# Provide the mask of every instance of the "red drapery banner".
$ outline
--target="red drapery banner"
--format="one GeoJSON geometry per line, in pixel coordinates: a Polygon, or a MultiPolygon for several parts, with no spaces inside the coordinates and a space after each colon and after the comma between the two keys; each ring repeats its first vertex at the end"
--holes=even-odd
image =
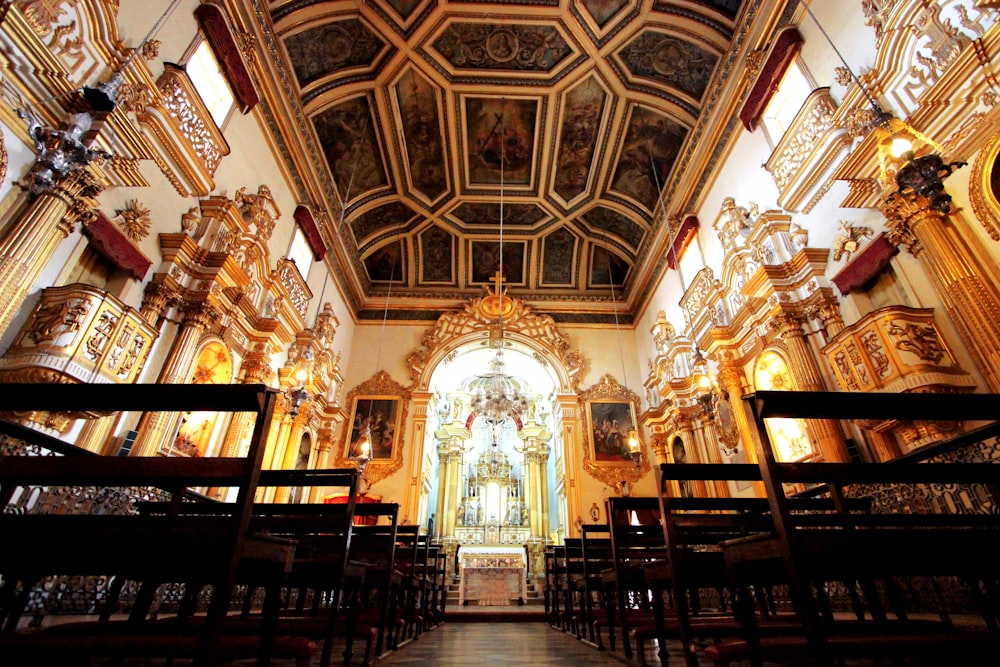
{"type": "Polygon", "coordinates": [[[92,246],[103,256],[117,267],[127,272],[137,281],[142,281],[151,265],[151,261],[131,242],[125,234],[102,213],[98,212],[98,216],[84,225],[82,231],[88,238],[92,246]]]}

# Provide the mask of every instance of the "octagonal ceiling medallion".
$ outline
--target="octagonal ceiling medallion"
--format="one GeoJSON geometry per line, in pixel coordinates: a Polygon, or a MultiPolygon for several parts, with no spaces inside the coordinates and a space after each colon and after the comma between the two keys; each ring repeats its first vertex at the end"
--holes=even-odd
{"type": "Polygon", "coordinates": [[[696,101],[700,101],[703,96],[710,78],[718,62],[718,56],[691,42],[658,30],[645,30],[628,43],[618,52],[618,56],[631,74],[635,76],[653,80],[676,89],[696,101]]]}

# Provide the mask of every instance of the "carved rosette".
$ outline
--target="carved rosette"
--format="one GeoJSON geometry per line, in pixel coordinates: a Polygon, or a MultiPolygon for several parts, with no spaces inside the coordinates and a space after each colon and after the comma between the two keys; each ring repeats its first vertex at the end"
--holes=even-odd
{"type": "MultiPolygon", "coordinates": [[[[354,406],[356,398],[376,396],[388,399],[399,399],[399,407],[398,428],[395,433],[391,459],[387,460],[376,459],[368,462],[364,475],[369,487],[391,475],[402,468],[403,458],[404,439],[409,403],[411,399],[410,391],[392,379],[386,371],[379,370],[368,380],[351,389],[347,396],[347,405],[354,406]]],[[[348,467],[356,465],[355,461],[347,456],[353,424],[346,423],[336,457],[334,467],[348,467]]]]}
{"type": "MultiPolygon", "coordinates": [[[[595,426],[591,421],[591,403],[595,401],[600,402],[619,402],[632,404],[633,420],[639,411],[640,404],[638,395],[619,383],[613,376],[605,374],[598,383],[578,394],[578,403],[586,421],[586,428],[582,429],[583,467],[586,472],[603,483],[617,487],[623,480],[633,484],[651,470],[648,448],[643,445],[642,457],[638,469],[632,460],[621,462],[604,462],[596,460],[593,438],[595,426]]],[[[634,428],[641,433],[638,423],[633,421],[634,428]]]]}

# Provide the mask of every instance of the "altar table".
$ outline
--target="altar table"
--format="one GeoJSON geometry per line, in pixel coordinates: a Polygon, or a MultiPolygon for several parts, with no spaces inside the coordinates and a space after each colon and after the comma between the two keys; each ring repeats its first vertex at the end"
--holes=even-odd
{"type": "Polygon", "coordinates": [[[523,547],[493,545],[495,546],[461,546],[458,553],[459,567],[459,605],[474,599],[479,605],[509,605],[514,600],[523,601],[526,597],[526,555],[523,547]]]}

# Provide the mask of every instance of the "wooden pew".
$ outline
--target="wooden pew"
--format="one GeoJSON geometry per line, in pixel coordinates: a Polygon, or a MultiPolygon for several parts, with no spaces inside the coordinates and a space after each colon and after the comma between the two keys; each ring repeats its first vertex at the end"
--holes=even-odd
{"type": "Polygon", "coordinates": [[[909,623],[904,609],[895,603],[896,621],[891,621],[878,603],[874,582],[885,582],[891,595],[895,578],[918,576],[955,576],[983,584],[986,591],[996,591],[1000,568],[1000,517],[995,514],[927,514],[856,511],[849,506],[847,488],[859,485],[896,486],[974,484],[986,488],[996,502],[1000,497],[1000,466],[974,463],[786,463],[777,461],[764,420],[773,417],[819,418],[987,420],[1000,415],[1000,397],[992,395],[888,394],[835,394],[792,392],[761,392],[745,398],[758,432],[757,454],[774,526],[773,533],[726,545],[723,552],[734,579],[744,582],[763,569],[783,569],[787,574],[791,598],[801,625],[800,638],[761,638],[750,620],[746,627],[747,641],[726,643],[705,652],[720,664],[736,657],[749,657],[754,664],[761,664],[765,655],[807,654],[829,660],[833,656],[946,656],[957,650],[970,657],[1000,650],[994,606],[984,609],[985,622],[993,633],[961,633],[947,627],[935,632],[909,623]],[[871,622],[844,624],[827,609],[822,584],[831,581],[857,582],[867,593],[871,622]],[[819,485],[833,502],[832,509],[822,512],[798,512],[788,489],[819,485]]]}
{"type": "MultiPolygon", "coordinates": [[[[340,488],[348,500],[341,504],[281,503],[254,503],[250,523],[250,531],[295,541],[296,551],[289,570],[281,584],[286,602],[294,599],[294,607],[282,609],[274,631],[279,636],[304,637],[322,640],[321,667],[326,667],[330,664],[339,611],[343,601],[345,570],[352,533],[358,472],[355,468],[316,470],[266,470],[261,472],[258,487],[288,487],[306,490],[311,487],[340,488]]],[[[271,592],[260,615],[251,615],[249,606],[254,589],[264,584],[253,571],[240,573],[239,583],[247,587],[244,609],[238,620],[227,620],[225,631],[231,634],[260,633],[264,627],[263,621],[276,612],[267,605],[279,605],[278,596],[271,592]]],[[[144,515],[175,514],[210,516],[224,515],[230,511],[229,503],[207,502],[187,502],[179,504],[141,503],[139,509],[144,515]]],[[[182,612],[175,621],[179,628],[192,624],[189,614],[182,612]]],[[[190,582],[190,596],[196,595],[203,582],[190,582]]],[[[65,626],[57,626],[61,633],[70,629],[65,626]]]]}
{"type": "MultiPolygon", "coordinates": [[[[18,491],[57,487],[153,487],[169,491],[178,503],[191,487],[234,487],[238,489],[232,511],[224,516],[141,516],[137,514],[48,514],[36,513],[0,514],[0,534],[4,535],[4,546],[0,551],[0,569],[5,585],[0,598],[0,618],[6,620],[0,653],[12,665],[24,647],[39,642],[15,631],[27,595],[12,594],[19,581],[25,591],[47,575],[109,576],[143,582],[130,617],[137,629],[126,639],[104,635],[66,640],[81,647],[74,656],[119,656],[140,648],[145,656],[161,648],[166,656],[190,649],[197,664],[212,664],[227,650],[221,630],[240,570],[252,565],[275,580],[288,572],[294,552],[294,543],[284,539],[257,534],[250,529],[251,506],[259,478],[265,440],[278,393],[260,385],[0,385],[6,410],[99,414],[120,412],[208,410],[252,413],[256,419],[248,455],[242,458],[190,458],[70,456],[6,456],[0,466],[0,503],[23,500],[18,491]],[[213,593],[201,634],[193,643],[187,636],[171,641],[154,633],[143,641],[139,628],[159,583],[197,580],[211,582],[213,593]]],[[[4,421],[0,431],[43,447],[50,445],[53,438],[4,421]]],[[[266,643],[273,633],[263,633],[263,641],[241,642],[245,651],[251,646],[261,664],[266,663],[272,650],[266,643]]],[[[60,640],[54,638],[30,648],[36,661],[65,648],[60,640]]]]}
{"type": "Polygon", "coordinates": [[[374,657],[379,657],[391,639],[390,612],[391,599],[399,580],[394,567],[397,538],[399,505],[395,503],[360,503],[355,506],[355,516],[371,520],[354,526],[349,554],[345,591],[347,601],[344,614],[349,620],[344,630],[346,642],[344,667],[350,666],[353,650],[353,642],[356,637],[364,637],[366,644],[362,665],[368,665],[374,648],[374,657]]]}
{"type": "Polygon", "coordinates": [[[605,590],[605,612],[608,624],[610,650],[615,650],[616,623],[621,630],[623,656],[630,661],[633,657],[629,630],[640,624],[653,624],[651,592],[645,571],[651,566],[661,564],[667,557],[660,519],[659,499],[655,497],[610,497],[607,508],[614,564],[612,569],[601,574],[605,590]]]}
{"type": "Polygon", "coordinates": [[[583,567],[582,581],[578,584],[582,593],[582,615],[587,629],[589,642],[595,645],[600,651],[605,649],[599,628],[607,626],[607,619],[604,611],[605,607],[603,598],[604,592],[602,573],[612,569],[614,565],[613,552],[608,524],[583,524],[581,528],[583,567]]]}

